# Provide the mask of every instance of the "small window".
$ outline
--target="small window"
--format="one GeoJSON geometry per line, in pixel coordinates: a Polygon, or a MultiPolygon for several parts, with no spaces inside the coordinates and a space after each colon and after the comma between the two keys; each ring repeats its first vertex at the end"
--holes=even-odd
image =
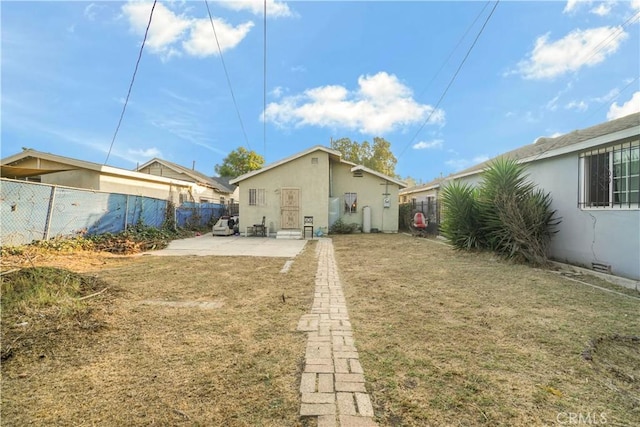
{"type": "Polygon", "coordinates": [[[204,198],[200,198],[200,203],[209,203],[209,199],[204,198]]]}
{"type": "Polygon", "coordinates": [[[311,164],[313,165],[317,165],[318,163],[318,157],[312,157],[311,160],[311,164]]]}
{"type": "Polygon", "coordinates": [[[249,189],[249,205],[252,206],[263,206],[266,204],[266,200],[265,189],[249,189]]]}
{"type": "Polygon", "coordinates": [[[225,198],[224,196],[220,196],[220,201],[219,203],[223,205],[225,204],[225,198]]]}
{"type": "Polygon", "coordinates": [[[581,185],[579,203],[581,207],[631,207],[638,208],[640,204],[640,141],[633,141],[589,151],[581,154],[580,165],[581,185]]]}
{"type": "Polygon", "coordinates": [[[345,213],[356,213],[357,211],[357,193],[345,193],[345,202],[344,209],[345,213]]]}

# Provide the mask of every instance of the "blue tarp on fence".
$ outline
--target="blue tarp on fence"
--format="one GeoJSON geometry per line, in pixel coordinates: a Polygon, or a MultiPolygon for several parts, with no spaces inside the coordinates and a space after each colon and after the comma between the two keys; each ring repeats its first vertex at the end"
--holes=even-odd
{"type": "Polygon", "coordinates": [[[180,227],[191,228],[211,227],[214,221],[223,215],[225,211],[225,206],[221,204],[211,203],[198,203],[186,202],[176,209],[176,225],[180,227]]]}
{"type": "Polygon", "coordinates": [[[168,201],[140,196],[90,191],[30,182],[2,179],[0,189],[0,245],[19,245],[59,236],[69,236],[85,234],[102,234],[107,232],[116,233],[122,231],[129,225],[135,225],[142,221],[146,226],[161,227],[167,218],[168,201]]]}

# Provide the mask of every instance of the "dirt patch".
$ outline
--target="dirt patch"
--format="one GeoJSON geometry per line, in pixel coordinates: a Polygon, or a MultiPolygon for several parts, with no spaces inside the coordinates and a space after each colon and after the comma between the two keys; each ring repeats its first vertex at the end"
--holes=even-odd
{"type": "MultiPolygon", "coordinates": [[[[54,341],[59,341],[42,358],[40,349],[18,352],[2,365],[2,424],[8,426],[29,425],[76,425],[80,423],[104,425],[170,425],[289,426],[303,425],[299,417],[299,374],[306,338],[295,330],[300,316],[308,311],[312,300],[316,261],[311,243],[284,277],[280,272],[282,261],[276,258],[228,257],[134,257],[130,258],[90,257],[92,263],[77,265],[78,269],[95,275],[111,287],[124,289],[102,314],[103,325],[98,329],[59,330],[54,341]],[[216,309],[202,309],[212,302],[216,309]],[[151,300],[162,304],[143,304],[151,300]]],[[[55,257],[42,256],[31,262],[52,265],[66,262],[55,257]]]]}

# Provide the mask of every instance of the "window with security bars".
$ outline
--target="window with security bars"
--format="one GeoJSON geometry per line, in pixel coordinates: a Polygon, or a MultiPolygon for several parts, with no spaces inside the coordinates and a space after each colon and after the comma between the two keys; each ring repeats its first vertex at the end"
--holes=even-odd
{"type": "Polygon", "coordinates": [[[266,198],[265,189],[249,189],[249,205],[252,206],[264,206],[266,203],[266,198]]]}
{"type": "Polygon", "coordinates": [[[345,213],[356,213],[357,211],[357,193],[345,193],[344,200],[344,209],[345,213]]]}
{"type": "Polygon", "coordinates": [[[580,171],[581,183],[579,205],[583,207],[605,207],[636,208],[640,207],[640,141],[635,140],[585,152],[580,155],[580,171]]]}

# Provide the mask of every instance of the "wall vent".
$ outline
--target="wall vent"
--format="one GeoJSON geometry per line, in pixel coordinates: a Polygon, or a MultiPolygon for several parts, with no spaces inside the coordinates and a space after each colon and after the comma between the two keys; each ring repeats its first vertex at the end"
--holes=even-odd
{"type": "Polygon", "coordinates": [[[591,265],[593,271],[604,273],[611,274],[611,265],[600,263],[596,263],[592,262],[591,265]]]}

